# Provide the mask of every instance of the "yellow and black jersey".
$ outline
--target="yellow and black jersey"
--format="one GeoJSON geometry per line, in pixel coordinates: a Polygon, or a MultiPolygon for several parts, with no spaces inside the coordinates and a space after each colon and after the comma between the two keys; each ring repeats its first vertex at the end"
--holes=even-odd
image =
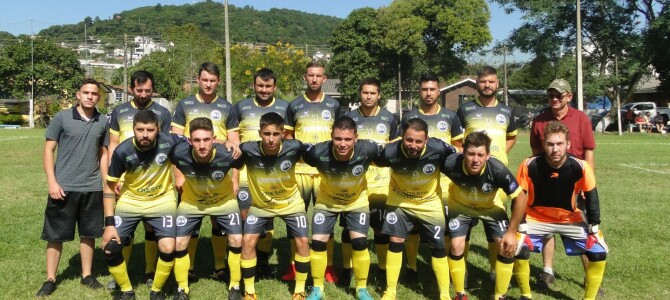
{"type": "Polygon", "coordinates": [[[107,181],[118,182],[124,175],[125,181],[121,189],[120,201],[125,198],[138,201],[150,201],[160,197],[165,194],[174,192],[169,154],[175,145],[186,142],[184,138],[177,135],[160,132],[156,138],[154,145],[150,150],[144,151],[140,150],[136,145],[134,138],[128,139],[120,143],[112,155],[107,177],[107,181]]]}
{"type": "Polygon", "coordinates": [[[586,200],[586,211],[589,224],[600,224],[599,200],[596,188],[596,182],[594,174],[587,162],[569,154],[567,160],[557,169],[552,167],[547,163],[543,154],[528,158],[520,165],[517,175],[518,180],[522,188],[528,192],[528,202],[526,210],[526,218],[530,221],[553,223],[571,223],[584,222],[583,214],[577,204],[576,198],[582,190],[586,200]]]}
{"type": "MultiPolygon", "coordinates": [[[[273,216],[281,212],[297,207],[304,212],[304,204],[298,188],[295,176],[295,163],[307,148],[299,140],[283,140],[279,152],[276,156],[266,156],[263,152],[260,142],[246,142],[241,144],[242,158],[247,171],[246,173],[252,200],[252,206],[270,214],[267,216],[273,216]]],[[[264,217],[267,215],[260,215],[258,216],[264,217]]]]}
{"type": "Polygon", "coordinates": [[[228,129],[237,126],[234,119],[231,117],[233,105],[217,95],[215,99],[210,104],[203,101],[199,94],[180,100],[176,106],[172,120],[172,126],[183,129],[185,136],[190,137],[190,132],[189,123],[194,119],[200,117],[205,117],[211,120],[214,126],[214,133],[217,139],[222,140],[227,140],[227,135],[228,129]]]}
{"type": "Polygon", "coordinates": [[[431,137],[437,138],[451,145],[455,141],[463,138],[463,129],[459,119],[454,112],[440,106],[436,114],[425,114],[421,108],[415,108],[409,112],[404,114],[400,124],[406,124],[411,119],[418,118],[424,121],[428,124],[428,136],[431,137]]]}
{"type": "Polygon", "coordinates": [[[511,137],[516,136],[517,132],[516,126],[513,117],[511,108],[497,101],[493,107],[484,107],[478,99],[476,100],[467,102],[461,105],[457,111],[457,115],[465,131],[465,136],[473,132],[481,131],[486,133],[491,139],[490,153],[506,165],[508,161],[506,145],[507,137],[511,137]]]}
{"type": "Polygon", "coordinates": [[[183,173],[185,180],[181,197],[182,201],[197,205],[215,205],[228,199],[236,199],[233,192],[232,177],[227,175],[228,171],[232,168],[240,168],[242,164],[241,160],[235,160],[230,152],[222,145],[218,144],[214,144],[213,155],[209,162],[205,163],[198,163],[194,156],[193,149],[189,143],[181,143],[175,147],[170,156],[170,161],[183,173]]]}
{"type": "Polygon", "coordinates": [[[351,211],[368,207],[367,181],[365,175],[368,167],[377,156],[381,154],[382,146],[374,142],[367,140],[358,140],[354,146],[353,152],[349,160],[345,161],[339,161],[335,156],[332,141],[324,142],[315,145],[309,148],[303,155],[304,161],[317,169],[321,177],[320,183],[318,189],[315,208],[334,212],[351,211]]]}
{"type": "MultiPolygon", "coordinates": [[[[303,93],[289,104],[286,119],[286,124],[294,129],[293,137],[305,143],[312,144],[328,141],[331,139],[331,128],[338,116],[339,106],[339,102],[331,97],[324,94],[323,93],[318,101],[310,101],[308,97],[303,93]]],[[[299,161],[296,165],[296,174],[317,174],[317,170],[299,161]]]]}
{"type": "Polygon", "coordinates": [[[419,157],[415,158],[408,157],[403,146],[402,141],[397,141],[386,146],[382,154],[374,162],[379,166],[388,167],[392,170],[387,205],[401,207],[411,209],[421,206],[429,202],[436,203],[441,207],[441,189],[439,184],[440,168],[447,156],[456,152],[455,148],[436,138],[429,138],[426,142],[424,149],[419,157]]]}
{"type": "MultiPolygon", "coordinates": [[[[113,109],[110,119],[109,130],[110,134],[119,136],[119,141],[125,141],[126,139],[134,137],[133,126],[133,119],[135,115],[140,109],[138,109],[133,101],[128,101],[130,102],[122,103],[113,109]]],[[[147,105],[145,109],[153,111],[158,116],[159,122],[159,128],[161,132],[170,133],[171,115],[168,109],[155,102],[151,101],[147,105]]]]}
{"type": "Polygon", "coordinates": [[[505,209],[499,188],[509,197],[514,198],[522,191],[513,173],[500,161],[494,157],[490,157],[479,175],[470,175],[467,173],[463,154],[459,153],[456,155],[449,156],[445,161],[441,171],[452,180],[449,192],[449,199],[448,204],[454,201],[467,207],[475,209],[484,209],[496,207],[505,209]]]}
{"type": "MultiPolygon", "coordinates": [[[[260,119],[262,115],[271,112],[277,113],[286,120],[289,103],[283,100],[274,98],[269,106],[259,106],[254,98],[247,98],[236,103],[233,107],[232,117],[234,121],[228,131],[238,131],[240,136],[240,142],[259,141],[260,137],[258,132],[260,128],[260,119]]],[[[283,129],[287,130],[291,130],[294,128],[286,124],[283,129]]]]}

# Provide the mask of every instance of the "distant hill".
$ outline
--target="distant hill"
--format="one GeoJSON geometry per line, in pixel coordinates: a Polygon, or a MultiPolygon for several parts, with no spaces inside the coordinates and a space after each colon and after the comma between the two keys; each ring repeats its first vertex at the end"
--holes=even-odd
{"type": "MultiPolygon", "coordinates": [[[[224,5],[219,2],[207,1],[194,4],[174,5],[161,5],[142,7],[118,13],[109,19],[103,21],[98,17],[88,17],[77,24],[52,26],[39,32],[40,36],[48,37],[57,41],[73,42],[84,41],[84,24],[87,23],[86,29],[89,40],[100,40],[105,43],[119,44],[125,32],[129,38],[139,35],[159,38],[165,28],[170,25],[181,25],[192,23],[196,25],[211,38],[218,41],[224,41],[224,5]]],[[[268,11],[255,10],[252,6],[238,7],[229,4],[230,37],[233,43],[244,42],[267,43],[285,42],[296,44],[327,45],[331,35],[331,31],[343,20],[336,17],[306,13],[294,10],[282,9],[272,9],[268,11]]]]}

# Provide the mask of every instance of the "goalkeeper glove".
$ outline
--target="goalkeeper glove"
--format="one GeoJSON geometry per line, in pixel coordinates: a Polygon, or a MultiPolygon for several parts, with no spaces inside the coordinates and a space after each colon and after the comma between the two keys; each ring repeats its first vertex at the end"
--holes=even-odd
{"type": "Polygon", "coordinates": [[[589,227],[589,233],[587,237],[586,246],[586,250],[590,250],[596,243],[600,244],[605,250],[607,254],[610,250],[605,242],[604,237],[602,231],[599,230],[599,226],[596,224],[597,225],[590,224],[589,227]]]}
{"type": "Polygon", "coordinates": [[[527,235],[528,225],[524,223],[519,225],[516,235],[517,245],[515,253],[515,256],[519,255],[519,254],[521,250],[524,245],[531,251],[534,249],[532,242],[529,236],[527,235]]]}

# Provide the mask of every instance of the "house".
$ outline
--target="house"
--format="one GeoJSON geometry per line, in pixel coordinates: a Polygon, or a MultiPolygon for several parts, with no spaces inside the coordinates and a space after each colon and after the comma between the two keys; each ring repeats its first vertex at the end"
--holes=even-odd
{"type": "Polygon", "coordinates": [[[440,104],[444,107],[455,112],[459,106],[465,102],[473,100],[477,97],[478,93],[476,87],[476,80],[467,76],[460,79],[460,80],[454,83],[444,87],[440,89],[440,104]]]}
{"type": "Polygon", "coordinates": [[[631,100],[626,102],[655,102],[657,105],[662,107],[669,106],[670,102],[670,93],[657,90],[660,85],[660,82],[656,76],[652,76],[650,77],[642,78],[636,87],[636,90],[631,100]]]}

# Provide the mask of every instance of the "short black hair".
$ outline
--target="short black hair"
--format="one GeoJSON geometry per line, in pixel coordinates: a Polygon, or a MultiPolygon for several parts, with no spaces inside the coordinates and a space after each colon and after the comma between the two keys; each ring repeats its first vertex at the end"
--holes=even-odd
{"type": "Polygon", "coordinates": [[[425,134],[427,138],[428,136],[428,124],[423,120],[419,118],[413,118],[401,125],[403,134],[409,129],[411,129],[418,132],[423,131],[425,134]]]}
{"type": "Polygon", "coordinates": [[[145,70],[141,70],[134,72],[131,76],[131,80],[130,85],[131,89],[135,87],[137,85],[143,84],[150,80],[152,85],[152,90],[156,91],[155,90],[155,81],[153,75],[149,72],[145,70]]]}
{"type": "Polygon", "coordinates": [[[148,109],[142,109],[144,110],[140,110],[134,115],[133,120],[133,126],[134,128],[137,123],[150,124],[155,124],[158,128],[159,126],[159,120],[157,115],[152,111],[148,109]]]}
{"type": "Polygon", "coordinates": [[[436,74],[430,73],[426,73],[422,75],[421,74],[419,81],[419,85],[420,85],[425,82],[433,81],[438,82],[438,86],[439,84],[439,79],[436,74]]]}
{"type": "Polygon", "coordinates": [[[332,129],[331,134],[335,129],[346,130],[353,130],[356,135],[357,133],[357,125],[355,121],[350,117],[346,116],[344,116],[337,119],[332,126],[332,129]]]}
{"type": "Polygon", "coordinates": [[[381,93],[381,84],[379,80],[375,78],[367,77],[369,78],[365,78],[360,82],[358,91],[361,92],[363,86],[366,85],[373,85],[377,87],[378,89],[378,93],[381,93]]]}
{"type": "Polygon", "coordinates": [[[93,78],[85,78],[82,82],[80,86],[80,88],[84,86],[84,85],[91,84],[96,85],[100,90],[100,82],[93,78]]]}
{"type": "Polygon", "coordinates": [[[486,151],[487,155],[490,151],[491,139],[485,132],[480,131],[476,132],[472,132],[464,138],[463,148],[464,153],[469,147],[474,147],[476,148],[481,146],[485,146],[486,151]]]}
{"type": "Polygon", "coordinates": [[[261,79],[265,81],[272,80],[275,85],[277,84],[277,79],[275,74],[272,69],[266,68],[262,68],[258,70],[257,70],[253,76],[253,84],[257,83],[256,82],[256,79],[260,77],[261,79]]]}
{"type": "Polygon", "coordinates": [[[484,66],[477,71],[477,77],[479,78],[485,76],[493,75],[497,75],[497,72],[495,68],[491,66],[484,66]]]}
{"type": "Polygon", "coordinates": [[[199,117],[194,119],[189,122],[189,132],[191,135],[194,131],[199,130],[204,130],[212,132],[214,131],[213,123],[212,122],[209,118],[203,117],[199,117]]]}
{"type": "Polygon", "coordinates": [[[220,78],[220,71],[219,66],[211,62],[205,62],[200,65],[198,73],[199,78],[201,74],[204,70],[205,71],[211,74],[216,75],[217,78],[220,78]]]}
{"type": "Polygon", "coordinates": [[[283,127],[284,125],[284,120],[282,116],[275,112],[270,112],[262,115],[260,119],[260,124],[259,124],[261,129],[267,126],[273,125],[279,127],[283,127]]]}

